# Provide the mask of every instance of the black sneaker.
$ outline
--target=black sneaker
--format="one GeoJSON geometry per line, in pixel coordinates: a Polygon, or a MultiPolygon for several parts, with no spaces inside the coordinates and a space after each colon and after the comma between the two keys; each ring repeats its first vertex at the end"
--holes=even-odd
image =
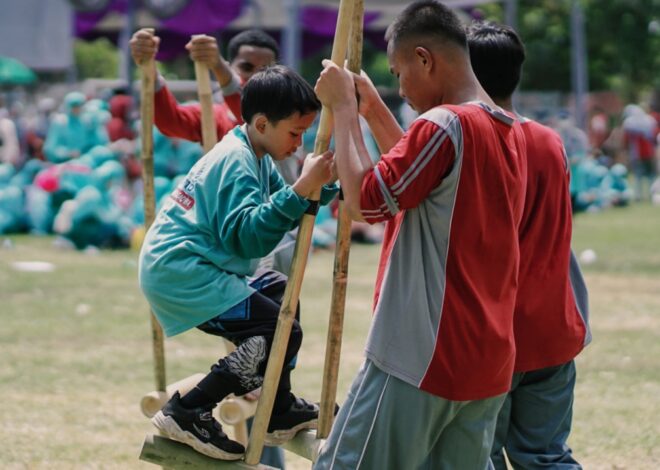
{"type": "Polygon", "coordinates": [[[319,406],[300,398],[293,397],[293,401],[290,407],[286,412],[277,415],[272,414],[265,440],[266,444],[272,446],[278,446],[291,439],[300,431],[304,429],[316,429],[318,424],[319,406]]]}
{"type": "Polygon", "coordinates": [[[197,451],[210,457],[223,460],[237,460],[243,457],[245,450],[244,446],[237,442],[229,439],[223,431],[221,426],[213,417],[211,411],[213,407],[203,407],[192,409],[185,409],[180,403],[180,395],[177,391],[168,402],[152,419],[153,424],[168,437],[176,441],[189,445],[197,451]]]}

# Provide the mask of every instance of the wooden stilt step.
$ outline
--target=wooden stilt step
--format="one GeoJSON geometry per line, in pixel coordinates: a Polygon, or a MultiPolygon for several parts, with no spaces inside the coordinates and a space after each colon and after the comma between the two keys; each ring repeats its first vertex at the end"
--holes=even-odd
{"type": "Polygon", "coordinates": [[[169,469],[179,469],[192,470],[201,469],[228,470],[279,470],[276,468],[260,464],[256,465],[248,465],[243,460],[233,461],[225,461],[211,458],[199,453],[187,445],[174,441],[158,435],[147,435],[144,442],[140,455],[141,460],[165,467],[169,469]]]}
{"type": "Polygon", "coordinates": [[[316,438],[316,430],[307,430],[298,432],[294,438],[280,446],[284,449],[294,453],[312,462],[316,462],[321,448],[325,440],[316,438]]]}

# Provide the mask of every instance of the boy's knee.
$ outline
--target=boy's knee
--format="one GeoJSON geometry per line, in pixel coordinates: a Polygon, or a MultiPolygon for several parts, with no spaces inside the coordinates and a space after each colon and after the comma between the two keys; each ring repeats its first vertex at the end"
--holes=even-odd
{"type": "Polygon", "coordinates": [[[287,276],[277,271],[272,270],[268,270],[261,275],[258,280],[253,287],[255,287],[259,290],[283,293],[285,289],[288,280],[287,276]]]}

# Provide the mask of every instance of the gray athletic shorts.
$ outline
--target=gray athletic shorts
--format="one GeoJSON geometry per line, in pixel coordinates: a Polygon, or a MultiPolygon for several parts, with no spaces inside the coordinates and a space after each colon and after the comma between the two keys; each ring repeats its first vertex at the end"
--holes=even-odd
{"type": "Polygon", "coordinates": [[[418,469],[439,470],[483,470],[487,468],[493,439],[496,418],[506,394],[482,400],[458,402],[446,400],[423,391],[384,372],[374,365],[370,360],[366,360],[353,383],[347,398],[338,415],[330,435],[313,468],[317,470],[372,470],[414,470],[418,469]]]}

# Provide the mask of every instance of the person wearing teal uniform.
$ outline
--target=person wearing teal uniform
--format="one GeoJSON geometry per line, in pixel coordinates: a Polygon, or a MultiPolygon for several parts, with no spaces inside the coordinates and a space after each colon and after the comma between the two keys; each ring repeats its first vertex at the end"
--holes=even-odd
{"type": "Polygon", "coordinates": [[[603,180],[601,184],[601,190],[607,203],[612,206],[619,207],[627,206],[632,200],[634,196],[633,190],[629,187],[628,180],[628,171],[624,164],[618,163],[612,166],[603,180]]]}
{"type": "MultiPolygon", "coordinates": [[[[225,338],[237,345],[236,350],[213,365],[210,373],[183,397],[177,393],[152,420],[158,429],[171,438],[187,444],[210,457],[231,460],[240,459],[245,451],[242,445],[229,439],[210,413],[217,403],[231,393],[242,395],[261,386],[286,281],[284,276],[273,271],[256,271],[260,258],[271,252],[286,233],[295,227],[304,213],[315,210],[319,203],[306,199],[317,189],[334,179],[332,152],[307,158],[300,177],[291,187],[283,182],[272,161],[287,159],[301,144],[302,134],[311,124],[321,106],[312,89],[298,74],[283,66],[273,66],[253,76],[244,88],[241,103],[245,124],[232,130],[208,153],[197,162],[164,204],[145,239],[140,256],[139,271],[140,285],[166,335],[172,336],[194,328],[225,338]]],[[[295,320],[266,438],[268,443],[276,445],[292,437],[298,430],[315,427],[319,407],[291,394],[290,374],[303,338],[300,323],[295,320]]],[[[328,203],[338,191],[335,187],[323,186],[320,203],[328,203]]]]}
{"type": "Polygon", "coordinates": [[[56,116],[51,123],[44,145],[44,152],[47,160],[54,163],[61,163],[79,157],[97,145],[104,145],[108,142],[107,134],[101,124],[88,110],[83,119],[83,108],[86,102],[85,96],[79,92],[72,92],[67,94],[64,100],[65,113],[56,116]]]}

